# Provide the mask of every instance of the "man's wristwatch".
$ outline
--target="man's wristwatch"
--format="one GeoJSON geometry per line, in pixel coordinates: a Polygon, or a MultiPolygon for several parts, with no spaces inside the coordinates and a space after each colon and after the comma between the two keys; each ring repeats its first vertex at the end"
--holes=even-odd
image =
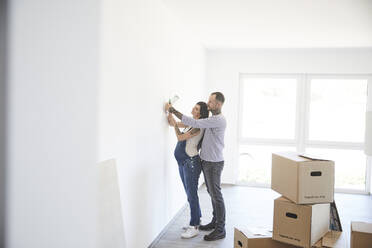
{"type": "Polygon", "coordinates": [[[169,113],[173,113],[174,109],[175,108],[171,107],[168,109],[169,113]]]}

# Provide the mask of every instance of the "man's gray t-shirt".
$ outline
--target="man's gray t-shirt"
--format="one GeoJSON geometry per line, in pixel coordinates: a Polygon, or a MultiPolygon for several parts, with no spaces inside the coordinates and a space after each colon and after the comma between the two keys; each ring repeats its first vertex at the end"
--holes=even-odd
{"type": "Polygon", "coordinates": [[[182,123],[188,126],[199,128],[205,128],[205,131],[201,149],[200,158],[203,160],[211,162],[219,162],[224,161],[223,155],[224,141],[224,137],[226,126],[226,118],[221,114],[217,114],[219,115],[214,115],[208,118],[202,119],[194,119],[190,117],[183,115],[182,118],[182,123]]]}

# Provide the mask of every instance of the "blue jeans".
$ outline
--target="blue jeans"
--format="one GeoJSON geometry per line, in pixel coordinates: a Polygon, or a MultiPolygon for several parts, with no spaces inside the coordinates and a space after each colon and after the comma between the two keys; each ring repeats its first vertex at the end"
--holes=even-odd
{"type": "Polygon", "coordinates": [[[199,177],[201,173],[201,161],[198,155],[191,158],[187,159],[181,163],[179,163],[179,172],[185,191],[187,195],[187,199],[189,203],[191,216],[190,226],[196,226],[200,225],[201,212],[199,203],[198,192],[197,194],[198,188],[198,183],[199,177]]]}

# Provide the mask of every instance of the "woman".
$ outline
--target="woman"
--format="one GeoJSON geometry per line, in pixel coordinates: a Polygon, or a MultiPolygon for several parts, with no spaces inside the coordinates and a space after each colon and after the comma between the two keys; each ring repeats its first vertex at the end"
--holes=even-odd
{"type": "MultiPolygon", "coordinates": [[[[174,152],[179,168],[179,173],[186,192],[190,208],[191,218],[189,225],[181,235],[182,238],[191,238],[197,236],[199,232],[198,227],[200,224],[201,213],[197,191],[198,189],[198,182],[201,171],[201,163],[198,151],[200,147],[204,131],[197,128],[186,127],[180,122],[176,122],[171,113],[169,114],[168,119],[169,124],[174,127],[178,142],[174,152]],[[185,127],[184,132],[179,131],[179,127],[185,127]]],[[[209,114],[208,108],[206,102],[198,102],[193,108],[191,113],[194,119],[208,118],[209,114]]]]}

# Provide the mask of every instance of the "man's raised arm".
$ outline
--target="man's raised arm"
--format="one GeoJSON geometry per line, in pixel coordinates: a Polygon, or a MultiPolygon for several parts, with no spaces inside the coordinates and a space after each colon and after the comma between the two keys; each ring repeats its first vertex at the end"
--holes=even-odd
{"type": "Polygon", "coordinates": [[[171,107],[169,108],[169,112],[173,114],[178,118],[181,120],[182,120],[183,114],[177,111],[175,108],[171,107]]]}
{"type": "Polygon", "coordinates": [[[182,116],[182,123],[183,123],[188,126],[199,128],[211,128],[222,127],[226,126],[226,122],[224,118],[217,118],[211,117],[203,119],[194,119],[190,117],[183,115],[182,116]]]}

